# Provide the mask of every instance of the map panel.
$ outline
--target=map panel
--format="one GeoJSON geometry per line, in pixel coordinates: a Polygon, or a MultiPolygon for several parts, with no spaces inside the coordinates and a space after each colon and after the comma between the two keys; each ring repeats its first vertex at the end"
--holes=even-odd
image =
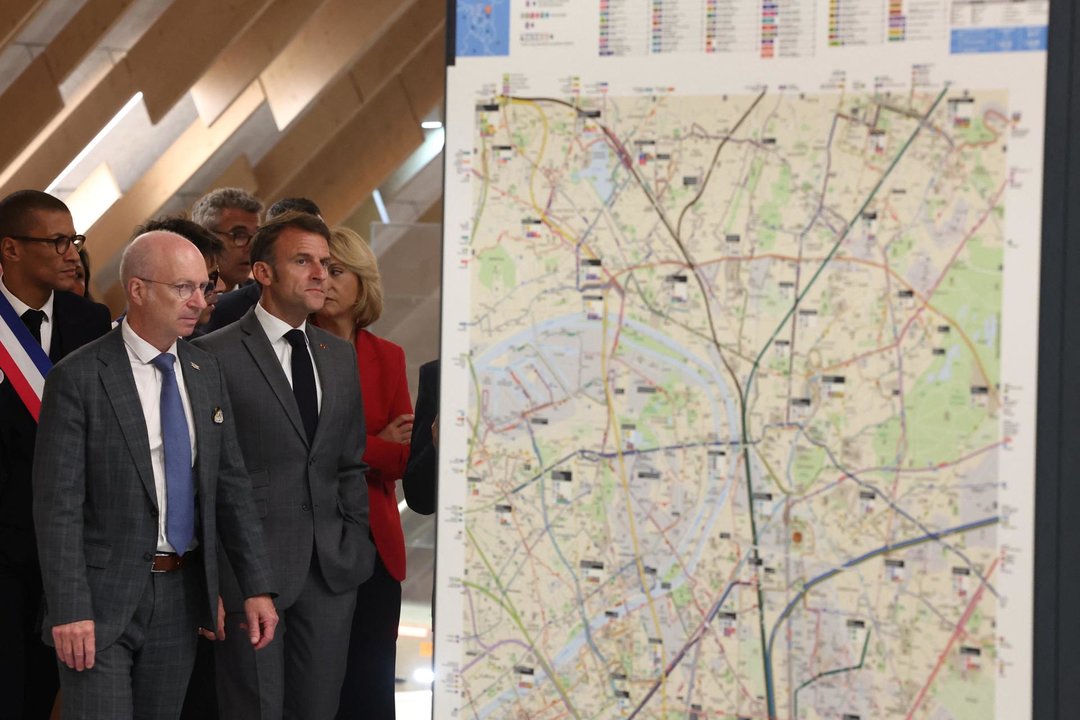
{"type": "Polygon", "coordinates": [[[471,159],[472,217],[468,242],[468,394],[465,504],[454,508],[464,527],[462,666],[454,681],[469,717],[994,718],[1001,501],[998,461],[1011,440],[1002,423],[1001,341],[1007,139],[1014,123],[1006,90],[947,87],[934,91],[805,93],[774,90],[719,96],[496,95],[476,104],[471,159]]]}
{"type": "Polygon", "coordinates": [[[510,7],[507,56],[459,56],[447,74],[440,452],[434,718],[721,718],[729,720],[1032,718],[1035,447],[1048,0],[874,2],[715,0],[525,0],[510,7]]]}

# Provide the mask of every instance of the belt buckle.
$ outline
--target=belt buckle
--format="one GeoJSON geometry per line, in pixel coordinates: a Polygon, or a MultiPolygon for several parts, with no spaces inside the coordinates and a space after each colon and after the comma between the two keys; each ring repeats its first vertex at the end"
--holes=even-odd
{"type": "MultiPolygon", "coordinates": [[[[175,567],[171,569],[158,569],[155,567],[155,563],[152,563],[151,570],[152,573],[162,574],[174,571],[182,565],[182,561],[180,557],[176,557],[176,561],[177,563],[175,567]]],[[[170,557],[174,555],[171,553],[155,553],[154,556],[155,562],[158,557],[170,557]]]]}

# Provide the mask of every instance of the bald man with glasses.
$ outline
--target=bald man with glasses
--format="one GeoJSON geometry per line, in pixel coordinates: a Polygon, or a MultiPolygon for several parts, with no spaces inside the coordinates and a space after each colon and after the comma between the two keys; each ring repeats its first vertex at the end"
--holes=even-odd
{"type": "Polygon", "coordinates": [[[124,250],[119,273],[128,303],[128,314],[117,329],[73,354],[53,370],[45,385],[34,471],[34,514],[47,604],[43,632],[57,652],[65,720],[112,718],[179,718],[195,655],[197,627],[215,627],[221,547],[239,586],[244,642],[258,651],[273,639],[277,616],[271,597],[274,582],[250,483],[239,448],[223,371],[213,356],[179,339],[191,334],[212,288],[200,251],[178,234],[156,231],[139,236],[124,250]]]}
{"type": "MultiPolygon", "coordinates": [[[[16,350],[36,356],[36,367],[46,376],[53,364],[81,346],[105,334],[110,327],[108,309],[73,293],[85,237],[76,233],[71,215],[63,201],[38,190],[20,190],[0,200],[0,308],[9,333],[6,341],[0,341],[7,351],[16,350]]],[[[34,397],[28,406],[25,386],[19,392],[17,375],[9,377],[0,364],[0,639],[0,695],[4,704],[0,716],[34,719],[49,717],[58,685],[55,655],[40,639],[41,577],[34,535],[31,483],[34,450],[38,430],[34,397]]]]}

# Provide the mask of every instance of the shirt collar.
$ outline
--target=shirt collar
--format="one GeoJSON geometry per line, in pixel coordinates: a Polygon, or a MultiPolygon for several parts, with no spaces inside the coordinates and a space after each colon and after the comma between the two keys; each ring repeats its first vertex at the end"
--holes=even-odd
{"type": "MultiPolygon", "coordinates": [[[[282,339],[286,333],[294,328],[286,322],[267,311],[260,302],[255,304],[255,314],[264,332],[272,344],[282,339]]],[[[306,328],[307,322],[305,319],[297,328],[306,334],[306,328]]]]}
{"type": "Polygon", "coordinates": [[[17,297],[8,289],[4,283],[2,275],[0,278],[0,290],[15,311],[17,315],[22,316],[27,310],[38,309],[45,313],[45,320],[51,322],[52,320],[55,292],[51,291],[45,304],[40,308],[32,308],[17,297]]]}
{"type": "MultiPolygon", "coordinates": [[[[126,345],[139,361],[144,364],[148,364],[162,352],[139,336],[130,326],[126,316],[121,324],[121,332],[126,345]]],[[[175,340],[166,352],[171,353],[175,358],[177,354],[177,344],[175,340]]]]}

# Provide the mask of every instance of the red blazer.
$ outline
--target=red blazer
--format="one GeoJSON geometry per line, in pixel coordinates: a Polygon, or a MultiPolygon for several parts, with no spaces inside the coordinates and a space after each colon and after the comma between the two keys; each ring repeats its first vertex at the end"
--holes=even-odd
{"type": "Polygon", "coordinates": [[[413,412],[408,389],[404,352],[402,348],[365,330],[357,331],[356,345],[367,434],[367,444],[363,459],[370,467],[367,476],[371,532],[379,555],[390,575],[402,582],[406,574],[406,558],[404,538],[396,496],[396,482],[403,476],[409,455],[409,444],[390,442],[376,436],[396,417],[413,412]]]}

